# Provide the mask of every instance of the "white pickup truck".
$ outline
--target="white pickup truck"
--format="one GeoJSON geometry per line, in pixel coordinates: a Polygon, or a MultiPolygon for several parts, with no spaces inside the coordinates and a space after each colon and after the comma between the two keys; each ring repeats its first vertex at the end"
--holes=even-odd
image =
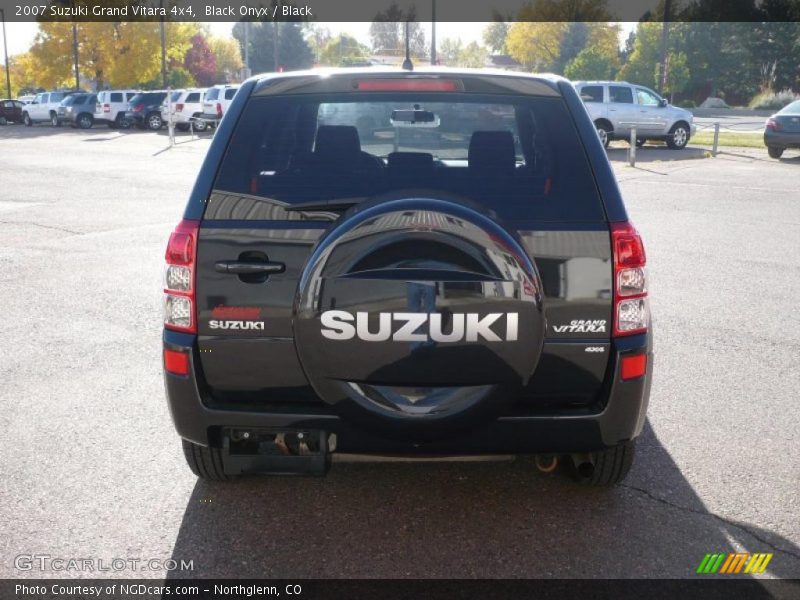
{"type": "Polygon", "coordinates": [[[22,118],[25,125],[30,126],[37,122],[50,121],[52,126],[57,127],[61,124],[58,115],[58,108],[61,102],[69,95],[74,92],[55,91],[38,93],[32,101],[24,106],[22,118]]]}

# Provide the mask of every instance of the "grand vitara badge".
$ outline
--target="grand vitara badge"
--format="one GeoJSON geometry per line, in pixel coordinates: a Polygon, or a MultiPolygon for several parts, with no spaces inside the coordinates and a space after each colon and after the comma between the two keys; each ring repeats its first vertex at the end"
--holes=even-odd
{"type": "Polygon", "coordinates": [[[488,342],[517,341],[519,316],[517,312],[503,313],[490,313],[483,315],[476,313],[451,313],[446,316],[439,313],[385,312],[378,313],[377,326],[369,324],[369,313],[363,312],[352,313],[341,310],[328,310],[321,314],[322,334],[325,338],[333,340],[349,340],[355,338],[370,342],[394,341],[407,342],[428,342],[451,343],[463,341],[476,342],[482,339],[488,342]]]}

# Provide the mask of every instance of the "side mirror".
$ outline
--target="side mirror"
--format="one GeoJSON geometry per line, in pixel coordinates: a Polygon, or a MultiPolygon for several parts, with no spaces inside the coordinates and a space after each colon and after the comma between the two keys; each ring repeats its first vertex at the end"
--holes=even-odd
{"type": "Polygon", "coordinates": [[[661,107],[665,107],[669,104],[668,103],[667,99],[663,98],[661,98],[659,102],[659,106],[661,107]]]}

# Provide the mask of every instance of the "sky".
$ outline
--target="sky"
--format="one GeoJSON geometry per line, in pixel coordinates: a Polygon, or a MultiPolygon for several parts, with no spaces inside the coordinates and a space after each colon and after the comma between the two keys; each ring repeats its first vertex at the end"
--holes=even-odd
{"type": "MultiPolygon", "coordinates": [[[[439,22],[437,26],[437,40],[448,38],[460,39],[464,44],[474,41],[481,42],[481,34],[487,23],[473,22],[460,23],[448,22],[439,22]]],[[[32,43],[38,30],[38,23],[6,23],[8,51],[9,56],[26,52],[32,43]]],[[[369,44],[369,22],[341,23],[329,23],[319,23],[329,28],[334,35],[341,33],[347,33],[355,37],[365,44],[369,44]]],[[[224,37],[230,36],[233,23],[227,22],[206,23],[212,34],[224,37]]],[[[627,37],[629,32],[635,27],[636,23],[621,23],[622,27],[621,44],[627,37]]],[[[426,33],[426,38],[430,41],[430,23],[423,23],[426,33]]]]}

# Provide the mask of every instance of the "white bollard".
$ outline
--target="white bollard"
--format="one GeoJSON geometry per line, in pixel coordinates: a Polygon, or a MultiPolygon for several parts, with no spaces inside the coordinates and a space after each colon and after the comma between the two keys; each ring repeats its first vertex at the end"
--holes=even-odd
{"type": "Polygon", "coordinates": [[[632,126],[630,136],[629,159],[629,163],[631,167],[635,166],[636,156],[636,128],[632,126]]]}
{"type": "Polygon", "coordinates": [[[712,156],[716,156],[718,152],[718,143],[719,137],[720,123],[715,121],[714,126],[714,134],[712,152],[712,156]]]}

